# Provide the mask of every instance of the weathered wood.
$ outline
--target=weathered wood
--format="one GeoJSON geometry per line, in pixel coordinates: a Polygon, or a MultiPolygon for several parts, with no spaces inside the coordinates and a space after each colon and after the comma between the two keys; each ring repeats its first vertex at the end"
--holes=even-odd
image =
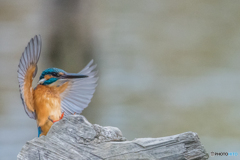
{"type": "Polygon", "coordinates": [[[171,160],[203,160],[208,159],[208,155],[200,142],[197,134],[193,132],[188,132],[172,136],[157,138],[141,138],[130,141],[126,141],[119,129],[114,127],[104,127],[94,124],[89,123],[84,116],[78,115],[66,116],[60,121],[54,124],[46,136],[43,136],[39,138],[35,138],[25,144],[20,152],[17,156],[19,160],[56,159],[60,160],[75,159],[91,159],[95,160],[104,159],[110,160],[111,159],[148,159],[171,160]]]}

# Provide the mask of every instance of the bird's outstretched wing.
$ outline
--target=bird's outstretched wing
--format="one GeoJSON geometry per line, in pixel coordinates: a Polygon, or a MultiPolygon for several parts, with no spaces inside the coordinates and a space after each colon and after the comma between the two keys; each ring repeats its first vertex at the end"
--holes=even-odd
{"type": "Polygon", "coordinates": [[[33,101],[33,92],[32,83],[33,79],[36,75],[37,71],[37,63],[39,59],[41,51],[41,46],[42,44],[40,35],[36,35],[35,37],[31,39],[27,46],[22,54],[19,65],[18,66],[18,79],[20,91],[20,94],[25,111],[28,116],[33,119],[36,119],[34,110],[33,101]]]}
{"type": "Polygon", "coordinates": [[[93,71],[96,67],[96,65],[91,65],[93,64],[93,60],[91,60],[84,69],[79,72],[79,74],[85,75],[89,76],[87,78],[73,79],[69,79],[68,84],[68,85],[64,91],[60,94],[61,98],[61,111],[65,113],[65,115],[70,115],[76,113],[81,113],[83,109],[87,107],[90,102],[94,92],[95,92],[95,87],[97,86],[96,82],[97,84],[98,77],[96,77],[97,71],[93,71]]]}

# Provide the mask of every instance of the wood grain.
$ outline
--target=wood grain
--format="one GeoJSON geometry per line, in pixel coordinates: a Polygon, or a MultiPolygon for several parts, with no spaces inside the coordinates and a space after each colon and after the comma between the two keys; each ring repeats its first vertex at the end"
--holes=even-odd
{"type": "Polygon", "coordinates": [[[143,138],[135,139],[132,141],[127,141],[122,135],[121,131],[115,127],[104,127],[94,124],[89,123],[84,116],[78,115],[66,116],[60,121],[54,124],[49,131],[47,135],[39,138],[35,138],[25,144],[20,152],[17,156],[18,160],[47,159],[53,160],[51,159],[65,160],[70,159],[79,160],[77,159],[86,160],[84,159],[99,160],[104,159],[108,160],[123,159],[143,159],[174,160],[203,160],[208,159],[208,155],[200,142],[197,134],[193,132],[188,132],[166,137],[156,138],[143,138]]]}

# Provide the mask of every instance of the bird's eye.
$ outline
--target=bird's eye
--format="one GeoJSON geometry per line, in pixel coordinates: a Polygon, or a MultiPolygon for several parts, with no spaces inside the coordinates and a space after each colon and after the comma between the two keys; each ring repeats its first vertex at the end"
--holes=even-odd
{"type": "Polygon", "coordinates": [[[59,75],[55,72],[53,72],[52,74],[53,76],[57,76],[59,75]]]}

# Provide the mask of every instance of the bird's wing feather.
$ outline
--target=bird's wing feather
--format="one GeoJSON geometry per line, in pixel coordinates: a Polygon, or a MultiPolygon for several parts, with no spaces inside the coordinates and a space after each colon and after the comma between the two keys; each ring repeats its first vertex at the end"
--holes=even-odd
{"type": "Polygon", "coordinates": [[[79,74],[86,75],[89,77],[77,79],[71,79],[66,83],[68,83],[66,89],[60,94],[61,98],[61,111],[65,113],[65,115],[70,115],[76,113],[81,113],[83,109],[87,107],[90,102],[94,92],[97,85],[97,83],[98,77],[96,77],[97,71],[93,71],[96,67],[96,65],[91,65],[93,64],[93,60],[91,60],[88,64],[83,70],[79,72],[79,74]]]}
{"type": "Polygon", "coordinates": [[[18,66],[18,79],[20,91],[20,95],[22,100],[25,111],[28,116],[33,119],[36,119],[34,110],[33,101],[33,92],[32,83],[33,79],[36,75],[37,71],[37,63],[39,59],[41,51],[41,39],[40,35],[36,35],[35,37],[31,39],[21,56],[19,65],[18,66]]]}

